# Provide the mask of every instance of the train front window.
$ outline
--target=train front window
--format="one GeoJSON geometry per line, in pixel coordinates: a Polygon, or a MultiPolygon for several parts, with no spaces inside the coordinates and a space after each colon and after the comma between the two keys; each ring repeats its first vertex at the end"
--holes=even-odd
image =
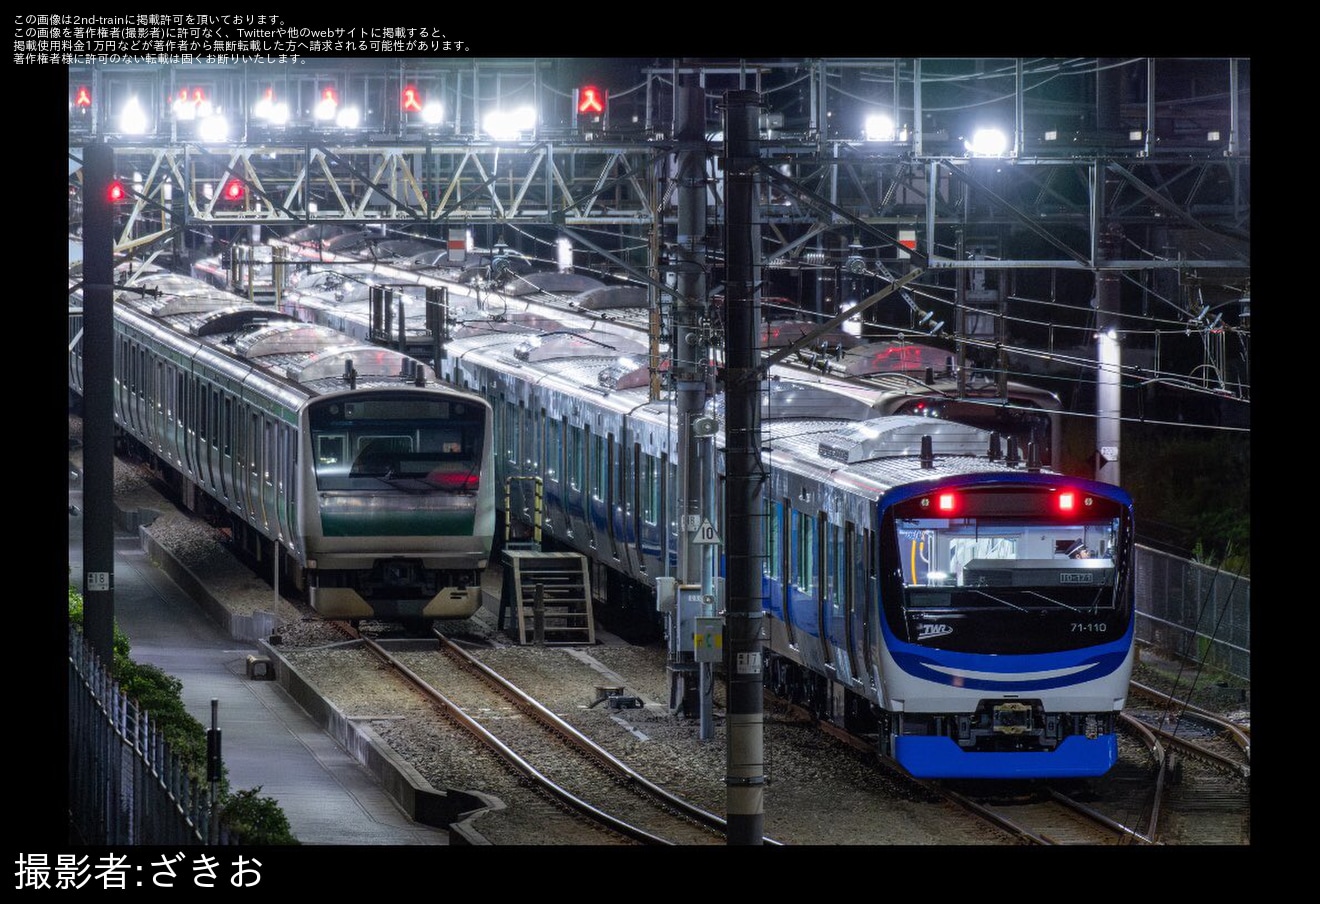
{"type": "Polygon", "coordinates": [[[1130,531],[1124,507],[1099,496],[1078,496],[1075,505],[1055,491],[1039,487],[971,488],[943,500],[936,494],[896,505],[887,516],[884,541],[896,555],[899,564],[887,577],[883,597],[887,622],[897,637],[947,649],[1006,649],[1017,652],[1097,642],[1097,635],[1121,632],[1127,618],[1123,579],[1130,531]],[[1081,636],[1067,640],[1060,637],[1074,631],[1081,636]]]}
{"type": "Polygon", "coordinates": [[[482,449],[485,438],[485,411],[481,406],[450,400],[383,394],[366,398],[338,399],[316,404],[309,411],[318,489],[325,490],[386,486],[409,492],[475,492],[479,484],[482,449]]]}

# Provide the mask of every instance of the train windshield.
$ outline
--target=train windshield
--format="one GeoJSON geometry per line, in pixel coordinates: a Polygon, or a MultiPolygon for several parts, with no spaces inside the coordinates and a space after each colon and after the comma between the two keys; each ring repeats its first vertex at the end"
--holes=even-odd
{"type": "Polygon", "coordinates": [[[311,440],[318,490],[332,490],[384,486],[407,492],[474,493],[478,490],[486,424],[486,408],[464,400],[431,395],[389,392],[333,399],[313,405],[309,412],[311,440]]]}
{"type": "Polygon", "coordinates": [[[935,492],[900,503],[888,512],[884,537],[900,564],[888,577],[883,597],[887,624],[900,640],[965,652],[1024,653],[1088,645],[1121,636],[1131,615],[1126,591],[1131,531],[1126,507],[1111,499],[1059,486],[970,487],[951,492],[935,492]]]}

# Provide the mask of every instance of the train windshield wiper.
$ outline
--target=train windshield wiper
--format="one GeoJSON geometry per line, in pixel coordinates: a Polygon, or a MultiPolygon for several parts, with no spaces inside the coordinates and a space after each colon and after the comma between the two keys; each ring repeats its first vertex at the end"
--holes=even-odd
{"type": "Polygon", "coordinates": [[[1019,611],[1024,612],[1029,610],[1025,607],[1017,605],[1002,597],[991,594],[982,589],[974,587],[964,587],[963,590],[971,592],[1009,608],[1019,611]]]}
{"type": "Polygon", "coordinates": [[[1072,606],[1038,591],[1029,590],[1024,592],[1033,597],[1045,600],[1054,605],[1076,612],[1082,611],[1081,607],[1072,606]]]}

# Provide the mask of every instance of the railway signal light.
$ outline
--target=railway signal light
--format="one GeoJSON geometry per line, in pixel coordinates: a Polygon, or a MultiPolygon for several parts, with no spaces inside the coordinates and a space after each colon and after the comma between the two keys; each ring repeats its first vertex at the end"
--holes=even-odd
{"type": "Polygon", "coordinates": [[[423,111],[423,106],[420,93],[415,86],[410,85],[403,88],[401,98],[401,110],[405,113],[419,113],[423,111]]]}
{"type": "Polygon", "coordinates": [[[577,102],[577,110],[579,114],[592,115],[604,115],[606,94],[594,86],[589,85],[578,89],[577,102]]]}
{"type": "Polygon", "coordinates": [[[576,123],[580,125],[599,125],[605,117],[608,101],[608,92],[593,85],[586,85],[574,90],[574,109],[573,114],[576,123]]]}
{"type": "Polygon", "coordinates": [[[232,202],[238,202],[244,199],[246,192],[245,185],[241,179],[233,178],[226,183],[222,194],[224,200],[232,202]]]}
{"type": "Polygon", "coordinates": [[[74,107],[81,112],[86,110],[91,107],[92,103],[90,89],[86,86],[79,85],[76,90],[74,102],[74,107]]]}
{"type": "Polygon", "coordinates": [[[106,199],[112,203],[120,203],[127,199],[128,192],[123,182],[117,179],[110,182],[107,188],[106,199]]]}

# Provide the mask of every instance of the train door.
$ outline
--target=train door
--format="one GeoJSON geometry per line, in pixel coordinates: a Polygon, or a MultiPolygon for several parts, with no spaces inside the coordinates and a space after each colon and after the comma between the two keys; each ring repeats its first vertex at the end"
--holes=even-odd
{"type": "Polygon", "coordinates": [[[662,470],[663,460],[646,451],[639,451],[639,462],[641,476],[639,498],[639,549],[644,563],[643,570],[648,570],[657,575],[663,574],[663,539],[661,535],[661,526],[663,519],[663,485],[662,470]]]}
{"type": "Polygon", "coordinates": [[[865,557],[860,545],[861,540],[854,522],[846,521],[844,526],[842,550],[842,590],[844,597],[845,643],[848,652],[848,677],[854,684],[864,681],[858,666],[866,660],[867,654],[864,650],[865,624],[864,591],[864,577],[863,568],[865,557]]]}
{"type": "Polygon", "coordinates": [[[633,492],[632,507],[632,518],[630,522],[630,528],[634,542],[634,558],[637,564],[637,574],[645,572],[646,566],[643,543],[643,529],[642,525],[645,479],[643,471],[644,459],[640,441],[635,440],[632,445],[632,488],[633,492]]]}
{"type": "Polygon", "coordinates": [[[190,481],[195,483],[197,474],[195,466],[196,459],[194,452],[195,431],[192,429],[193,407],[192,401],[195,390],[195,383],[189,374],[180,369],[176,383],[179,397],[176,415],[178,446],[184,470],[190,481]]]}
{"type": "Polygon", "coordinates": [[[564,443],[565,425],[562,419],[551,415],[547,409],[541,408],[541,416],[545,433],[545,458],[543,476],[543,502],[545,509],[546,521],[552,525],[556,522],[563,523],[561,518],[563,493],[562,478],[564,467],[564,443]]]}
{"type": "Polygon", "coordinates": [[[586,454],[590,435],[589,428],[570,424],[568,428],[567,445],[565,506],[567,537],[571,540],[576,540],[586,532],[584,499],[587,476],[586,454]]]}
{"type": "Polygon", "coordinates": [[[296,494],[297,480],[298,449],[293,428],[289,424],[279,423],[277,427],[279,457],[277,495],[281,517],[281,533],[295,549],[301,547],[301,538],[298,531],[297,504],[296,494]]]}
{"type": "Polygon", "coordinates": [[[782,508],[779,502],[766,496],[764,502],[766,519],[763,534],[764,551],[763,560],[763,572],[765,580],[764,594],[770,613],[782,618],[783,579],[782,562],[782,508]]]}
{"type": "Polygon", "coordinates": [[[219,434],[220,470],[224,497],[232,509],[242,511],[242,504],[237,495],[237,484],[236,479],[237,465],[234,458],[234,439],[233,398],[226,392],[221,398],[221,404],[218,408],[219,424],[219,434]]]}
{"type": "Polygon", "coordinates": [[[268,518],[265,495],[265,465],[264,456],[267,443],[264,431],[264,426],[260,413],[255,411],[250,411],[248,417],[248,436],[247,453],[248,465],[249,521],[264,529],[268,524],[268,518]]]}
{"type": "Polygon", "coordinates": [[[171,394],[170,431],[171,465],[186,475],[191,475],[191,470],[188,466],[186,455],[187,444],[186,429],[186,411],[187,387],[184,374],[178,366],[173,364],[169,367],[172,376],[171,383],[172,389],[171,394]]]}
{"type": "Polygon", "coordinates": [[[288,461],[286,445],[286,425],[279,421],[273,421],[273,440],[272,463],[274,534],[277,544],[289,536],[289,502],[286,495],[286,487],[292,486],[285,478],[288,461]]]}
{"type": "Polygon", "coordinates": [[[797,633],[794,615],[794,593],[800,570],[801,558],[800,554],[801,536],[798,514],[792,510],[790,499],[785,498],[783,502],[784,520],[784,581],[783,608],[785,628],[790,648],[797,649],[797,633]]]}
{"type": "Polygon", "coordinates": [[[620,469],[616,464],[616,445],[613,433],[608,433],[605,442],[606,457],[604,461],[604,471],[605,495],[604,506],[606,535],[608,539],[610,555],[615,562],[621,560],[616,529],[616,474],[620,469]]]}
{"type": "Polygon", "coordinates": [[[239,402],[234,413],[234,426],[236,433],[234,445],[235,481],[237,497],[240,502],[239,511],[243,513],[243,521],[255,520],[255,513],[252,486],[254,478],[255,465],[252,460],[252,454],[255,441],[249,420],[250,416],[245,404],[239,402]]]}
{"type": "Polygon", "coordinates": [[[591,549],[596,549],[595,535],[599,531],[601,516],[601,506],[606,503],[601,497],[602,491],[601,484],[605,482],[605,452],[603,438],[591,432],[590,428],[586,428],[585,444],[587,481],[582,493],[582,498],[586,508],[586,540],[591,549]]]}
{"type": "Polygon", "coordinates": [[[878,535],[871,527],[863,528],[860,542],[857,549],[862,557],[860,567],[854,577],[855,592],[860,594],[859,608],[862,613],[863,633],[861,639],[864,666],[872,689],[878,696],[884,694],[879,679],[879,655],[881,607],[878,578],[878,564],[879,560],[877,544],[878,535]]]}
{"type": "Polygon", "coordinates": [[[165,397],[166,385],[164,377],[164,361],[156,360],[151,372],[152,389],[148,395],[148,399],[155,399],[154,404],[149,402],[149,408],[146,444],[154,451],[159,452],[163,428],[163,413],[165,405],[165,397]]]}
{"type": "Polygon", "coordinates": [[[219,426],[220,418],[220,396],[218,388],[210,387],[209,392],[208,419],[207,431],[208,430],[209,447],[207,451],[208,473],[210,484],[214,492],[218,493],[221,499],[227,499],[227,494],[223,485],[221,464],[220,457],[221,453],[220,430],[219,426]]]}
{"type": "Polygon", "coordinates": [[[843,637],[845,633],[842,600],[843,595],[842,552],[839,526],[829,521],[823,511],[818,513],[817,522],[822,573],[819,583],[820,617],[822,644],[822,658],[827,666],[832,665],[843,674],[847,674],[847,652],[843,637]],[[841,653],[843,662],[838,661],[841,653]]]}
{"type": "Polygon", "coordinates": [[[200,487],[205,487],[204,459],[204,418],[206,395],[205,385],[194,375],[189,376],[189,395],[187,428],[188,444],[191,460],[191,469],[195,483],[200,487]]]}
{"type": "Polygon", "coordinates": [[[209,492],[216,492],[214,460],[214,439],[215,433],[212,428],[214,391],[206,383],[199,383],[199,409],[197,418],[199,439],[198,453],[203,485],[209,492]]]}

